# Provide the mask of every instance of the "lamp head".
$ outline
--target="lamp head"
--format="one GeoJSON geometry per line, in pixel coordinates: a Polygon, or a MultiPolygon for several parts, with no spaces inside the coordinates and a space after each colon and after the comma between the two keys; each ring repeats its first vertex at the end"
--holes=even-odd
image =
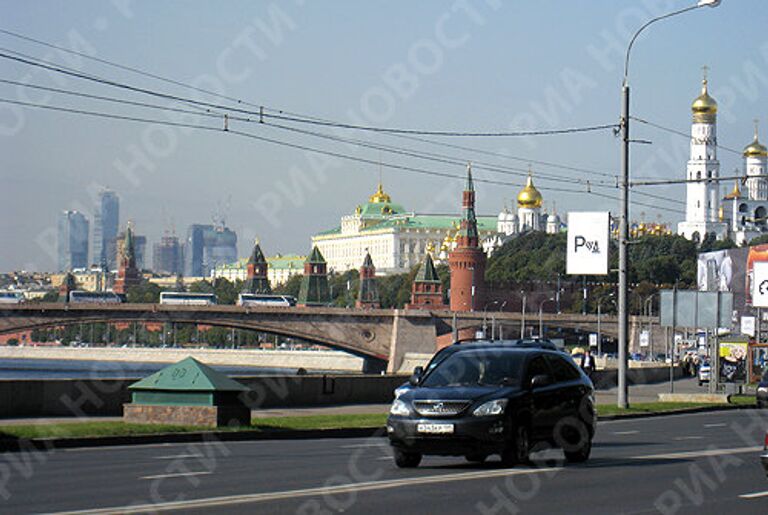
{"type": "Polygon", "coordinates": [[[711,7],[717,7],[720,3],[721,0],[699,0],[697,6],[700,7],[706,6],[711,7]]]}

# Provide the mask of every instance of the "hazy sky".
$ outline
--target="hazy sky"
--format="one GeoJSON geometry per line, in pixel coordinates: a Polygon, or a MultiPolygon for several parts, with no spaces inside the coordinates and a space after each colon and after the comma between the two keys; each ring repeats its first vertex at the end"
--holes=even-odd
{"type": "MultiPolygon", "coordinates": [[[[490,131],[576,127],[617,122],[620,108],[621,65],[629,35],[652,16],[690,5],[696,0],[387,1],[265,2],[244,1],[0,1],[0,28],[270,108],[350,123],[435,130],[490,131]]],[[[373,192],[380,172],[377,162],[463,176],[463,165],[429,161],[312,137],[254,123],[230,121],[230,128],[273,139],[357,156],[375,164],[333,159],[232,134],[97,118],[0,104],[0,269],[54,269],[56,215],[63,209],[80,209],[90,218],[95,194],[106,185],[121,196],[121,224],[130,219],[151,242],[172,229],[182,237],[190,223],[208,223],[218,210],[238,234],[243,257],[257,235],[266,254],[308,251],[312,233],[333,227],[373,192]]],[[[690,103],[699,93],[702,65],[710,66],[710,92],[719,101],[718,134],[720,144],[740,151],[752,138],[753,118],[763,118],[764,143],[768,138],[768,3],[763,0],[724,0],[717,9],[702,8],[654,25],[638,39],[631,58],[632,114],[676,130],[690,131],[690,103]]],[[[611,181],[619,166],[619,141],[610,131],[531,138],[428,138],[520,158],[513,160],[396,137],[291,124],[302,129],[525,170],[529,161],[543,161],[598,172],[593,174],[533,163],[534,176],[549,209],[554,201],[558,211],[605,209],[616,211],[617,201],[586,194],[587,186],[570,180],[611,181]]],[[[462,181],[381,167],[385,188],[397,202],[416,212],[456,212],[462,181]]],[[[221,103],[227,101],[74,56],[0,33],[0,52],[14,51],[116,81],[175,95],[221,103]]],[[[633,146],[632,177],[684,178],[688,140],[635,122],[632,136],[654,144],[633,146]]],[[[191,106],[95,84],[0,58],[0,79],[187,109],[191,106]]],[[[0,98],[178,122],[177,115],[0,83],[0,98]]],[[[682,217],[684,186],[639,189],[671,200],[632,196],[652,206],[632,206],[632,217],[677,223],[682,217]]],[[[508,183],[503,185],[478,184],[478,211],[492,215],[514,199],[524,178],[476,169],[476,176],[508,183]]],[[[721,175],[743,166],[740,155],[720,149],[721,175]]],[[[181,121],[222,128],[223,119],[185,116],[181,121]]],[[[617,198],[617,190],[592,187],[592,191],[617,198]]]]}

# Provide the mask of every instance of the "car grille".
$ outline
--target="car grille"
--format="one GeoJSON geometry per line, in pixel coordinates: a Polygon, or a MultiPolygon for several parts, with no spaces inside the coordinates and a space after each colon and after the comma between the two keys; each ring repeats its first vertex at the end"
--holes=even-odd
{"type": "Polygon", "coordinates": [[[426,416],[453,416],[458,414],[465,410],[471,403],[470,401],[459,400],[455,401],[449,401],[432,400],[428,401],[414,401],[413,405],[415,410],[419,415],[426,416]]]}

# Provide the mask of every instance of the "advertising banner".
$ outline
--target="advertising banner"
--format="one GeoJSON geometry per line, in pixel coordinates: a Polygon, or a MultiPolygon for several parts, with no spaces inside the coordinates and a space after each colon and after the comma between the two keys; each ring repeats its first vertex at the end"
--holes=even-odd
{"type": "Polygon", "coordinates": [[[609,212],[568,212],[567,253],[567,275],[608,275],[609,224],[609,212]]]}
{"type": "Polygon", "coordinates": [[[718,352],[719,378],[721,383],[746,383],[747,379],[747,364],[748,342],[744,341],[736,342],[725,342],[721,341],[718,346],[719,348],[718,352]]]}

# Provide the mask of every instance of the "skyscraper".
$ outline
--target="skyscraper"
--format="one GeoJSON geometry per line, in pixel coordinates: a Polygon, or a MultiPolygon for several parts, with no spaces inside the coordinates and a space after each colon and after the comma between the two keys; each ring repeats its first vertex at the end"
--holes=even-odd
{"type": "Polygon", "coordinates": [[[161,240],[153,245],[153,271],[156,273],[174,275],[183,273],[182,249],[177,236],[164,236],[161,240]]]}
{"type": "Polygon", "coordinates": [[[119,198],[115,192],[105,188],[99,195],[99,199],[95,211],[94,219],[93,248],[93,260],[99,264],[106,264],[109,269],[115,269],[117,264],[117,249],[116,244],[119,222],[119,198]]]}
{"type": "Polygon", "coordinates": [[[237,234],[226,227],[219,226],[194,224],[189,227],[184,250],[185,268],[185,275],[193,277],[208,276],[217,265],[229,264],[237,261],[237,234]]]}
{"type": "Polygon", "coordinates": [[[88,246],[89,222],[83,214],[77,211],[64,211],[59,215],[58,226],[58,269],[61,271],[69,271],[76,268],[86,268],[88,265],[88,246]]]}

